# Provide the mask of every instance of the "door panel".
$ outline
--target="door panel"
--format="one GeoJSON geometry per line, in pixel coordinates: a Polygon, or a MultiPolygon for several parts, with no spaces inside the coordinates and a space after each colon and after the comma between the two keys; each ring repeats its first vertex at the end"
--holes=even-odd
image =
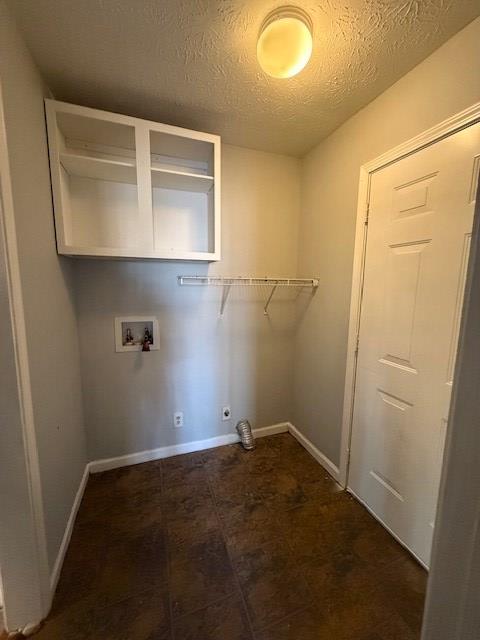
{"type": "Polygon", "coordinates": [[[371,180],[370,207],[353,418],[349,487],[409,549],[428,566],[448,413],[473,217],[474,195],[472,188],[480,166],[480,125],[476,124],[374,173],[371,180]]]}
{"type": "Polygon", "coordinates": [[[415,325],[415,314],[417,307],[419,288],[419,278],[422,271],[421,265],[423,252],[429,242],[423,241],[398,245],[390,245],[386,268],[385,306],[384,347],[384,355],[380,363],[387,365],[399,365],[407,367],[416,374],[415,366],[412,362],[412,347],[415,325]]]}

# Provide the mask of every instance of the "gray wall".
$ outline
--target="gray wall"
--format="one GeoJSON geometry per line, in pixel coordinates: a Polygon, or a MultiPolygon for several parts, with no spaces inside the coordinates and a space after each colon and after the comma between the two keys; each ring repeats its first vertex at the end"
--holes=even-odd
{"type": "Polygon", "coordinates": [[[0,79],[2,85],[9,161],[11,174],[16,228],[27,333],[27,343],[43,497],[50,569],[53,568],[73,502],[86,463],[86,449],[83,423],[77,326],[72,291],[72,264],[56,255],[45,127],[43,99],[48,93],[24,43],[1,2],[0,7],[1,24],[0,43],[0,79]]]}
{"type": "Polygon", "coordinates": [[[78,260],[75,265],[77,301],[89,459],[112,457],[158,447],[208,438],[233,432],[236,420],[247,416],[256,427],[289,420],[292,412],[292,383],[293,337],[295,329],[295,298],[292,293],[280,294],[272,304],[269,317],[263,316],[263,304],[269,289],[233,289],[223,319],[218,318],[222,290],[214,288],[178,287],[177,274],[194,274],[294,277],[297,267],[297,233],[300,202],[300,162],[293,158],[223,145],[222,152],[222,262],[210,264],[78,260]],[[113,328],[115,315],[143,315],[153,314],[159,318],[160,350],[147,353],[115,353],[113,328]],[[184,428],[173,429],[174,411],[184,411],[184,428]],[[233,418],[226,423],[221,421],[221,406],[231,404],[233,418]]]}
{"type": "Polygon", "coordinates": [[[308,313],[303,316],[296,339],[295,356],[295,399],[294,424],[336,465],[339,461],[349,312],[359,171],[362,164],[480,100],[480,19],[477,19],[454,37],[320,144],[304,159],[302,174],[302,209],[299,240],[299,276],[317,273],[320,278],[320,287],[308,313]]]}

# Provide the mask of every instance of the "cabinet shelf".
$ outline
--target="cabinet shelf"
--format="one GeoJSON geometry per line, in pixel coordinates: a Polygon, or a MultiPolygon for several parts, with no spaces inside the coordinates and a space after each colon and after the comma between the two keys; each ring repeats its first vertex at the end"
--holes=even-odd
{"type": "Polygon", "coordinates": [[[214,184],[214,178],[210,176],[166,169],[162,169],[151,167],[152,187],[161,188],[200,193],[208,193],[212,188],[214,184]]]}
{"type": "Polygon", "coordinates": [[[221,154],[221,140],[218,136],[47,99],[46,104],[47,126],[57,245],[57,252],[64,255],[130,260],[137,259],[212,261],[220,260],[221,154]]]}
{"type": "Polygon", "coordinates": [[[60,162],[69,175],[72,175],[100,180],[132,184],[137,184],[137,178],[136,165],[134,161],[122,160],[111,160],[96,158],[91,156],[63,153],[60,156],[60,162]]]}

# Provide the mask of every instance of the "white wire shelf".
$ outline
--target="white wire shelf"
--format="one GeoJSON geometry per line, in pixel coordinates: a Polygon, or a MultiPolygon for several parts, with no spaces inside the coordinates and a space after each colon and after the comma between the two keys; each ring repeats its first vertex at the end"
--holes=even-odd
{"type": "Polygon", "coordinates": [[[224,288],[221,305],[220,316],[223,316],[226,303],[232,286],[270,286],[271,290],[264,306],[264,314],[268,316],[268,308],[275,292],[278,287],[285,287],[308,288],[314,290],[319,286],[319,280],[314,278],[273,278],[269,277],[261,278],[241,277],[229,277],[191,276],[178,276],[178,281],[180,286],[220,286],[224,288]]]}

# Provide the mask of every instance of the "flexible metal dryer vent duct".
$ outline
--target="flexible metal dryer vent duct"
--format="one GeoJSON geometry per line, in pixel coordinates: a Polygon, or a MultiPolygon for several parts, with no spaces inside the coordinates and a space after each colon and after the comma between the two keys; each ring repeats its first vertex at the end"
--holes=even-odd
{"type": "Polygon", "coordinates": [[[255,441],[253,436],[251,426],[247,419],[242,419],[237,423],[236,428],[238,433],[240,437],[241,443],[245,450],[253,450],[255,447],[255,441]]]}

